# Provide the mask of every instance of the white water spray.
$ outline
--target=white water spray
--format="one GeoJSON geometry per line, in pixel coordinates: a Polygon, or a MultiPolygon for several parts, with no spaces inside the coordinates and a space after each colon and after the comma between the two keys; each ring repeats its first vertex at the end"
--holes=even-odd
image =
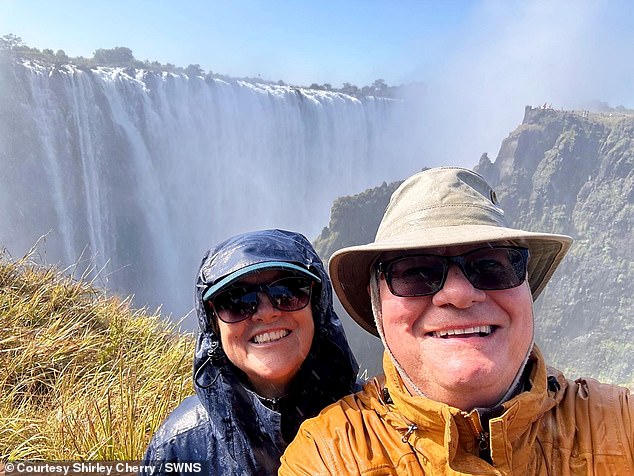
{"type": "Polygon", "coordinates": [[[236,81],[231,82],[132,70],[103,68],[87,71],[72,66],[48,67],[28,62],[12,64],[2,75],[0,164],[5,172],[0,180],[0,244],[16,257],[30,248],[40,236],[48,233],[45,246],[46,260],[70,266],[82,256],[92,257],[92,265],[106,270],[100,277],[108,288],[125,295],[134,293],[137,305],[161,306],[179,319],[192,308],[193,281],[203,251],[226,236],[252,229],[275,227],[298,230],[312,240],[328,222],[332,200],[392,180],[401,179],[425,165],[403,155],[403,132],[396,119],[401,103],[384,99],[352,97],[337,93],[236,81]]]}

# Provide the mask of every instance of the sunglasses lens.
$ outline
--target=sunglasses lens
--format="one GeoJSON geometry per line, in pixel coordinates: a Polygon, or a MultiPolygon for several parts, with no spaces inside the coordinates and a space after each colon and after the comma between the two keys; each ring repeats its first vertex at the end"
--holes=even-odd
{"type": "Polygon", "coordinates": [[[441,289],[444,280],[446,265],[442,257],[430,255],[423,255],[406,257],[395,261],[390,264],[387,270],[388,284],[392,293],[398,296],[423,296],[433,294],[441,289]]]}
{"type": "Polygon", "coordinates": [[[523,248],[507,247],[489,247],[471,251],[462,255],[452,257],[433,255],[412,255],[389,262],[385,269],[385,274],[388,286],[393,294],[402,297],[409,297],[431,295],[443,288],[450,262],[459,265],[464,274],[474,288],[482,290],[500,290],[512,288],[518,286],[524,282],[527,270],[528,250],[523,248]]]}
{"type": "Polygon", "coordinates": [[[512,288],[518,286],[524,281],[526,274],[527,250],[514,248],[487,248],[474,251],[463,255],[464,261],[464,270],[470,282],[475,288],[483,290],[499,290],[512,288]]]}
{"type": "Polygon", "coordinates": [[[233,287],[219,293],[212,298],[213,308],[220,319],[227,323],[235,323],[251,318],[257,311],[259,302],[258,297],[259,292],[265,292],[274,308],[284,311],[297,311],[307,306],[310,301],[311,293],[311,281],[301,277],[287,277],[268,284],[258,284],[233,287]]]}
{"type": "Polygon", "coordinates": [[[220,293],[213,299],[213,306],[220,319],[227,323],[233,323],[248,319],[256,312],[258,304],[257,297],[257,292],[247,287],[236,287],[220,293]]]}
{"type": "Polygon", "coordinates": [[[305,307],[310,300],[311,288],[311,284],[309,280],[297,277],[290,277],[276,281],[268,286],[268,295],[274,307],[280,310],[287,311],[292,311],[299,310],[305,307]]]}

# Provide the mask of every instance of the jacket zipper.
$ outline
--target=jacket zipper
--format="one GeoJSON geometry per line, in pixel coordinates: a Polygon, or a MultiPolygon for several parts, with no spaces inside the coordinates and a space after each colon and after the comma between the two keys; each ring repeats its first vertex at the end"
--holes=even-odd
{"type": "Polygon", "coordinates": [[[479,456],[483,459],[490,463],[492,462],[490,451],[489,433],[485,431],[481,423],[480,415],[477,410],[473,410],[470,412],[461,412],[464,418],[475,437],[479,451],[479,456]]]}
{"type": "Polygon", "coordinates": [[[418,428],[416,424],[412,423],[408,425],[407,430],[403,436],[401,441],[404,443],[408,443],[409,438],[413,432],[417,430],[418,428]]]}
{"type": "MultiPolygon", "coordinates": [[[[374,378],[374,382],[378,391],[379,399],[382,404],[387,407],[393,403],[393,402],[389,394],[389,391],[387,387],[382,387],[378,385],[378,381],[374,378]]],[[[409,443],[409,438],[417,429],[418,431],[418,426],[414,423],[409,421],[399,413],[399,415],[403,421],[405,421],[407,428],[401,439],[402,443],[409,443]]]]}

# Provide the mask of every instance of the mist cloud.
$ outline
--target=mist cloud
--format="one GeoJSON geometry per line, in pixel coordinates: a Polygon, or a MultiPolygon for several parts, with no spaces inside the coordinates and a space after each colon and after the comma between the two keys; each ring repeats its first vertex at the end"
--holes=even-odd
{"type": "Polygon", "coordinates": [[[422,105],[422,111],[410,121],[424,149],[420,151],[424,165],[455,164],[474,166],[482,152],[487,152],[492,160],[496,157],[502,140],[521,122],[525,105],[551,104],[554,108],[581,109],[593,101],[607,102],[611,106],[634,107],[634,95],[631,85],[634,69],[630,52],[634,44],[634,32],[627,12],[633,8],[625,2],[547,2],[543,1],[521,2],[489,1],[478,5],[469,20],[448,47],[445,55],[432,69],[416,72],[428,86],[422,105]]]}

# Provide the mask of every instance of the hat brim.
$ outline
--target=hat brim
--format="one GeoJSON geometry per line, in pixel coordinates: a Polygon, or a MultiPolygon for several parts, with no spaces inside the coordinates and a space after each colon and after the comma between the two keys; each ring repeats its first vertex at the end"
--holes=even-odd
{"type": "Polygon", "coordinates": [[[378,336],[372,311],[368,287],[372,265],[383,252],[402,250],[414,250],[483,243],[508,242],[527,247],[530,254],[528,269],[528,280],[534,301],[538,297],[571,245],[572,238],[565,235],[538,233],[496,226],[479,225],[437,227],[429,230],[420,230],[379,242],[345,248],[334,253],[329,262],[329,269],[333,287],[343,306],[351,317],[364,329],[374,335],[378,336]]]}
{"type": "Polygon", "coordinates": [[[305,275],[320,284],[321,280],[317,275],[302,267],[293,263],[281,261],[269,261],[267,262],[262,262],[247,266],[235,271],[224,277],[205,291],[202,298],[205,301],[210,299],[220,291],[246,275],[259,271],[266,270],[287,270],[297,272],[305,275]]]}

